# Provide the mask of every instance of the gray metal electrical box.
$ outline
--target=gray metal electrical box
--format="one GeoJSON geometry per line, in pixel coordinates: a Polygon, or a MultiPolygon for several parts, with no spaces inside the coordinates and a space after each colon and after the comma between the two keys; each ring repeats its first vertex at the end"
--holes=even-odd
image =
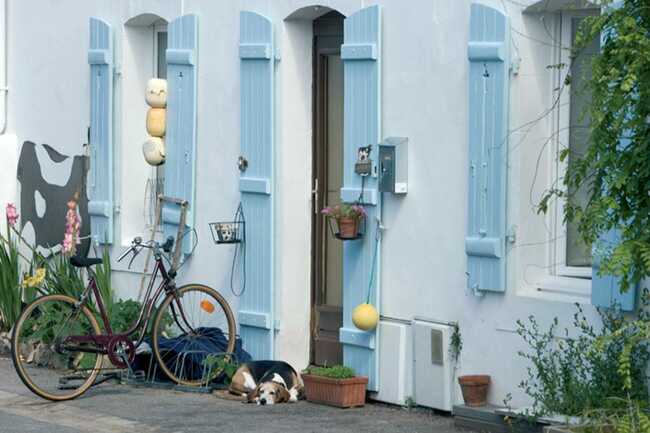
{"type": "Polygon", "coordinates": [[[378,186],[380,192],[390,192],[396,194],[406,194],[408,190],[408,138],[404,137],[388,137],[379,144],[378,169],[378,186]]]}

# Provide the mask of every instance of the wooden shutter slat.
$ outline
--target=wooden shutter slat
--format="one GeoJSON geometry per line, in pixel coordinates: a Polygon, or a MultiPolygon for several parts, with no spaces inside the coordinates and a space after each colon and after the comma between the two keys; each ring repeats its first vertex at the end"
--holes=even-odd
{"type": "MultiPolygon", "coordinates": [[[[378,144],[381,140],[381,103],[380,98],[381,76],[381,10],[379,6],[369,6],[344,19],[344,42],[341,53],[344,65],[344,172],[340,198],[344,201],[357,201],[360,195],[363,180],[354,171],[358,147],[373,145],[371,156],[374,172],[378,158],[378,144]]],[[[377,391],[378,361],[376,353],[376,330],[369,332],[361,331],[352,324],[352,310],[366,300],[374,253],[377,218],[380,214],[381,199],[377,191],[377,179],[370,175],[364,182],[363,203],[368,215],[366,221],[366,235],[361,239],[343,243],[343,326],[338,334],[343,347],[344,364],[354,368],[357,374],[369,377],[368,389],[377,391]]],[[[378,310],[380,305],[378,279],[375,275],[370,292],[370,301],[378,310]]],[[[376,260],[380,261],[380,252],[376,260]]]]}
{"type": "Polygon", "coordinates": [[[239,184],[243,211],[246,219],[246,238],[247,288],[240,298],[238,316],[244,349],[255,359],[274,359],[274,267],[273,250],[274,228],[274,182],[274,60],[272,55],[274,43],[272,22],[267,18],[254,12],[242,11],[240,15],[240,45],[241,155],[248,160],[248,167],[241,175],[239,184]]]}
{"type": "Polygon", "coordinates": [[[90,66],[90,137],[89,141],[90,157],[90,170],[88,182],[88,192],[89,198],[88,209],[91,227],[91,235],[94,243],[109,244],[113,242],[113,206],[114,202],[113,189],[113,103],[113,37],[110,25],[98,18],[90,18],[89,25],[90,37],[88,55],[88,62],[90,66]]]}
{"type": "MultiPolygon", "coordinates": [[[[166,196],[187,200],[189,207],[184,230],[185,235],[181,241],[184,254],[189,254],[194,244],[191,231],[194,226],[195,202],[196,109],[197,89],[197,61],[198,19],[196,15],[184,15],[173,20],[168,27],[168,46],[166,53],[168,89],[165,174],[164,191],[166,196]]],[[[181,214],[179,205],[171,203],[164,203],[161,217],[165,236],[177,237],[181,214]]]]}
{"type": "Polygon", "coordinates": [[[468,287],[475,291],[492,291],[501,292],[505,290],[506,180],[509,59],[509,27],[507,17],[498,10],[479,4],[473,4],[471,8],[470,27],[470,39],[468,44],[469,78],[469,155],[468,229],[465,242],[468,261],[468,287]]]}

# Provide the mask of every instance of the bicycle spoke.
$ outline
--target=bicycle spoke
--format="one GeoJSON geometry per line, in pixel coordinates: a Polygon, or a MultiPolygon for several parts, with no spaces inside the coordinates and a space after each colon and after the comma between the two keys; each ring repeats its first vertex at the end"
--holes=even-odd
{"type": "Polygon", "coordinates": [[[234,349],[235,331],[234,320],[227,304],[216,292],[203,286],[189,286],[179,289],[178,298],[169,297],[163,302],[157,316],[153,331],[156,336],[154,340],[154,350],[164,372],[177,382],[189,385],[198,385],[204,382],[205,368],[202,361],[206,356],[230,352],[234,349]],[[172,315],[172,326],[168,333],[174,339],[172,344],[167,340],[163,340],[161,336],[164,331],[160,322],[166,314],[179,316],[175,321],[172,315]]]}
{"type": "Polygon", "coordinates": [[[101,359],[101,354],[88,352],[83,349],[91,347],[86,343],[65,344],[69,337],[85,338],[99,332],[98,324],[89,311],[75,305],[75,299],[61,295],[53,295],[41,298],[35,301],[26,308],[17,323],[12,353],[17,370],[24,383],[34,392],[40,396],[54,400],[61,400],[71,398],[85,391],[94,382],[101,359]]]}

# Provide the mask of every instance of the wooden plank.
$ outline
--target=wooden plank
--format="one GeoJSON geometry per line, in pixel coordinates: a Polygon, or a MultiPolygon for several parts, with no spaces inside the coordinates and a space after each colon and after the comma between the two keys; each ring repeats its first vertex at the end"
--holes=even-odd
{"type": "Polygon", "coordinates": [[[242,11],[240,17],[241,153],[249,162],[247,169],[241,174],[240,181],[241,202],[246,221],[246,240],[247,286],[239,301],[240,328],[244,348],[255,359],[274,359],[274,333],[269,324],[275,323],[274,310],[274,217],[274,197],[272,193],[274,178],[274,61],[269,54],[273,51],[273,27],[270,20],[257,13],[242,11]],[[264,326],[260,326],[260,317],[264,317],[264,326]]]}

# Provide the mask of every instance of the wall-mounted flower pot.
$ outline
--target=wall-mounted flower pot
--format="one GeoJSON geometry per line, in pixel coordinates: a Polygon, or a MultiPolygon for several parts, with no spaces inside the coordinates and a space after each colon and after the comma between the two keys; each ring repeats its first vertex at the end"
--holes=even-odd
{"type": "Polygon", "coordinates": [[[305,388],[305,396],[308,401],[343,408],[360,407],[365,405],[366,393],[366,389],[368,382],[368,377],[356,377],[344,379],[335,379],[316,375],[303,374],[302,376],[305,388]]]}
{"type": "Polygon", "coordinates": [[[356,239],[359,235],[359,219],[352,217],[343,217],[338,220],[338,227],[339,231],[337,236],[342,239],[356,239]]]}
{"type": "Polygon", "coordinates": [[[358,203],[340,203],[335,205],[327,207],[321,210],[321,213],[326,216],[333,236],[340,240],[345,241],[353,240],[361,238],[365,229],[365,221],[367,214],[362,205],[358,203]]]}
{"type": "Polygon", "coordinates": [[[460,376],[458,379],[466,406],[475,407],[483,406],[487,404],[487,395],[491,379],[489,375],[468,375],[464,376],[460,376]]]}

